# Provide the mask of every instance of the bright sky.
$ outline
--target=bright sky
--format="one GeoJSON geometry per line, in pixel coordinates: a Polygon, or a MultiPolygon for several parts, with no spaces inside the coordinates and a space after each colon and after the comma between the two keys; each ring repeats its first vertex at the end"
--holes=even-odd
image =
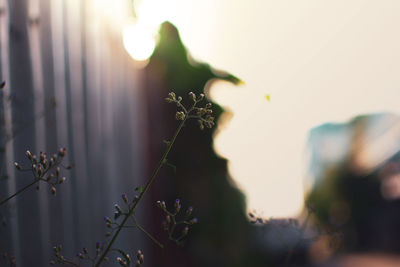
{"type": "Polygon", "coordinates": [[[313,0],[293,1],[253,0],[249,1],[229,0],[144,0],[136,1],[138,21],[148,29],[152,29],[164,20],[169,20],[178,27],[183,41],[195,59],[206,62],[217,68],[228,71],[244,80],[246,84],[238,87],[223,83],[215,84],[210,95],[219,103],[232,111],[234,115],[230,121],[223,123],[217,136],[215,147],[219,154],[229,159],[229,169],[237,185],[246,193],[249,210],[255,210],[266,217],[296,216],[303,205],[303,193],[306,165],[305,146],[309,129],[324,122],[345,121],[358,114],[382,111],[400,111],[400,33],[400,1],[396,0],[341,0],[329,1],[313,0]],[[264,98],[268,93],[271,97],[270,102],[264,98]]]}

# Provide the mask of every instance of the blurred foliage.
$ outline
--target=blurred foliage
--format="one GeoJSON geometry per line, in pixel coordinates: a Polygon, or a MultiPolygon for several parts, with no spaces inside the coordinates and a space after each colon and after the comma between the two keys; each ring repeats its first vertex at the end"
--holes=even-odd
{"type": "MultiPolygon", "coordinates": [[[[187,203],[193,203],[199,222],[190,234],[184,248],[173,249],[166,248],[156,265],[167,262],[174,266],[263,266],[264,257],[254,249],[254,239],[252,235],[251,227],[246,217],[245,202],[244,195],[236,188],[227,171],[227,162],[213,151],[213,135],[215,128],[210,130],[198,131],[198,125],[188,125],[177,142],[168,160],[176,169],[165,170],[165,176],[159,188],[159,192],[154,194],[166,195],[165,199],[172,203],[177,196],[187,203]],[[186,255],[181,254],[185,249],[186,255]]],[[[177,29],[170,22],[166,22],[161,25],[159,42],[145,71],[148,75],[147,91],[150,110],[155,106],[163,106],[167,110],[154,112],[149,110],[151,125],[149,125],[151,134],[150,139],[156,142],[164,137],[169,136],[176,123],[173,118],[174,111],[165,105],[156,105],[157,101],[172,90],[179,95],[184,95],[192,91],[197,94],[203,93],[208,82],[214,80],[224,80],[237,84],[241,81],[233,75],[220,71],[216,71],[207,64],[196,62],[190,57],[179,36],[177,29]]],[[[213,102],[216,121],[223,109],[213,102]]],[[[152,148],[153,154],[160,154],[161,147],[156,145],[152,148]]],[[[155,221],[161,218],[156,216],[155,221]]]]}
{"type": "MultiPolygon", "coordinates": [[[[399,171],[400,156],[399,152],[381,164],[371,171],[362,171],[353,160],[363,151],[359,146],[366,147],[370,144],[363,141],[371,124],[376,132],[377,125],[373,124],[390,115],[374,114],[376,115],[360,116],[344,125],[349,128],[351,144],[348,148],[347,156],[335,164],[330,164],[318,177],[314,177],[315,181],[314,187],[306,200],[315,207],[315,218],[320,225],[335,232],[341,232],[343,239],[339,250],[346,253],[359,252],[382,252],[387,253],[391,252],[400,253],[400,231],[398,227],[400,220],[399,212],[400,206],[400,199],[385,199],[382,192],[383,182],[399,171]]],[[[313,131],[322,132],[329,126],[324,125],[313,131]]],[[[335,125],[329,125],[332,129],[344,126],[339,124],[335,125]]],[[[376,138],[386,138],[383,134],[376,138]]]]}

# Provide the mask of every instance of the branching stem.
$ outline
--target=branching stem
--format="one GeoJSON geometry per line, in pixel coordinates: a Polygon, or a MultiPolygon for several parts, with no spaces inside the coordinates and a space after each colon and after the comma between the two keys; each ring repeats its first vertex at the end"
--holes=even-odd
{"type": "Polygon", "coordinates": [[[40,181],[40,179],[35,179],[33,182],[27,185],[20,189],[16,192],[10,196],[0,202],[0,206],[1,206],[16,196],[24,191],[30,187],[34,185],[40,181]]]}
{"type": "MultiPolygon", "coordinates": [[[[106,248],[101,255],[94,266],[97,267],[101,264],[108,253],[112,247],[120,232],[124,227],[130,216],[132,216],[137,206],[153,182],[162,166],[166,163],[166,159],[178,135],[183,127],[185,123],[188,118],[188,114],[193,110],[194,106],[186,113],[184,120],[182,120],[174,134],[172,138],[167,145],[167,147],[164,153],[146,184],[142,191],[135,202],[129,210],[128,214],[124,218],[119,227],[112,237],[106,248]]],[[[143,230],[138,227],[142,232],[143,230]]],[[[154,241],[153,238],[150,239],[154,241]]],[[[162,246],[160,243],[158,245],[162,246]]]]}

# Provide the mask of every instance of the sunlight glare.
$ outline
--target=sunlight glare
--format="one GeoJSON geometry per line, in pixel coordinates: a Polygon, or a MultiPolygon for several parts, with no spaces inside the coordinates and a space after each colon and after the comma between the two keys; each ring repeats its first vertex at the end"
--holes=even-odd
{"type": "Polygon", "coordinates": [[[154,33],[142,24],[136,23],[138,24],[133,24],[126,26],[123,32],[123,43],[125,48],[132,58],[139,61],[143,61],[148,59],[152,54],[154,50],[156,43],[156,37],[154,33]]]}
{"type": "Polygon", "coordinates": [[[123,39],[124,46],[133,59],[140,61],[146,61],[152,54],[156,44],[157,35],[159,27],[163,21],[167,20],[173,9],[173,5],[169,2],[165,4],[165,1],[153,0],[145,0],[141,1],[136,1],[134,5],[136,13],[136,21],[124,28],[123,39]]]}

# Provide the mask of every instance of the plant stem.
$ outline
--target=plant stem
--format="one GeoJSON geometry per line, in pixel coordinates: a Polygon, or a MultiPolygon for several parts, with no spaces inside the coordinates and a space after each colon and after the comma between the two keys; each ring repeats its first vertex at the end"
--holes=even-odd
{"type": "Polygon", "coordinates": [[[138,223],[137,228],[145,234],[155,243],[161,248],[164,248],[164,246],[155,238],[148,232],[142,227],[141,227],[138,223]]]}
{"type": "Polygon", "coordinates": [[[33,182],[27,185],[16,192],[12,195],[8,197],[0,202],[0,206],[4,204],[8,201],[10,200],[27,189],[31,186],[39,182],[41,180],[39,179],[35,179],[33,182]]]}
{"type": "MultiPolygon", "coordinates": [[[[129,213],[125,217],[121,223],[120,226],[115,233],[95,265],[93,266],[97,267],[101,264],[105,257],[108,253],[119,234],[122,228],[123,228],[129,217],[133,215],[136,208],[139,203],[153,182],[158,173],[161,168],[166,162],[167,157],[177,137],[185,123],[188,118],[187,114],[184,120],[180,123],[171,140],[167,145],[167,147],[164,153],[146,184],[144,188],[140,194],[137,200],[129,210],[129,213]]],[[[190,112],[193,108],[189,112],[190,112]]]]}

